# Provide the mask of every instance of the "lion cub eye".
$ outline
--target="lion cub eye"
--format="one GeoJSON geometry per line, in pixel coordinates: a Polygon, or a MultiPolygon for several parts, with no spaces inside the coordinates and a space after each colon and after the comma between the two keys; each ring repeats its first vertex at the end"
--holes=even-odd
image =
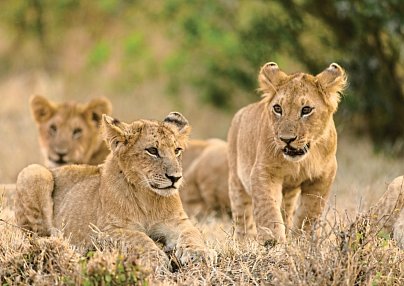
{"type": "Polygon", "coordinates": [[[181,155],[182,154],[182,150],[184,149],[181,148],[176,148],[175,150],[175,154],[177,157],[181,155]]]}
{"type": "Polygon", "coordinates": [[[313,108],[309,106],[304,106],[301,111],[301,115],[302,117],[305,116],[309,115],[312,111],[314,108],[313,108]]]}
{"type": "Polygon", "coordinates": [[[150,147],[150,148],[145,149],[148,154],[153,157],[159,157],[158,149],[154,147],[150,147]]]}
{"type": "Polygon", "coordinates": [[[273,107],[273,109],[274,113],[278,115],[282,115],[282,109],[280,105],[279,104],[275,104],[273,107]]]}
{"type": "Polygon", "coordinates": [[[77,138],[81,137],[83,131],[82,128],[75,128],[73,131],[73,138],[75,139],[79,139],[77,138]]]}
{"type": "Polygon", "coordinates": [[[48,131],[51,136],[52,136],[56,135],[57,129],[56,125],[52,124],[51,126],[50,124],[49,130],[50,131],[48,131]]]}

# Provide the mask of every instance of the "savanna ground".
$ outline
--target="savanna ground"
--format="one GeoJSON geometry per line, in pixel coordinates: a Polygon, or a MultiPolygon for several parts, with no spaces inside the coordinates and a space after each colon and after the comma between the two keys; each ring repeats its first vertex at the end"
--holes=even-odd
{"type": "MultiPolygon", "coordinates": [[[[75,285],[118,285],[125,284],[148,285],[367,285],[404,285],[404,254],[386,234],[378,233],[378,228],[367,224],[365,213],[369,206],[377,201],[393,178],[404,173],[404,160],[374,153],[368,140],[355,138],[348,134],[349,125],[339,125],[340,136],[338,154],[339,170],[325,214],[325,221],[319,226],[323,229],[322,236],[315,238],[300,236],[290,239],[286,244],[267,249],[255,243],[237,244],[233,238],[233,228],[230,218],[210,216],[196,223],[204,234],[208,242],[219,254],[218,264],[214,267],[199,265],[183,267],[172,273],[165,271],[155,273],[139,264],[135,254],[127,254],[112,246],[96,245],[90,252],[72,248],[66,240],[60,237],[40,238],[25,232],[14,225],[12,201],[13,193],[4,189],[0,190],[0,285],[21,285],[25,284],[46,285],[58,284],[75,285]]],[[[66,82],[40,73],[23,74],[3,79],[0,86],[2,101],[0,108],[0,183],[14,183],[18,172],[29,163],[41,162],[35,127],[28,110],[28,98],[33,92],[49,95],[51,99],[59,101],[69,98],[84,101],[92,96],[101,95],[102,86],[85,96],[75,95],[62,96],[70,87],[66,87],[66,82]]],[[[107,94],[114,106],[114,115],[123,120],[130,121],[142,117],[160,119],[174,108],[172,103],[154,99],[146,83],[130,95],[117,98],[107,94]]],[[[189,103],[185,100],[180,111],[186,115],[193,126],[193,138],[225,137],[232,114],[219,113],[209,108],[189,103]]],[[[158,90],[159,83],[155,82],[152,91],[158,90]]]]}

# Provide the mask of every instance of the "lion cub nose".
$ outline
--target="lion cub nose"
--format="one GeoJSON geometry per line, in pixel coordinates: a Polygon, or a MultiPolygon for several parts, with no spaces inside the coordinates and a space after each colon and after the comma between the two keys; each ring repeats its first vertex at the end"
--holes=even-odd
{"type": "Polygon", "coordinates": [[[288,137],[284,136],[286,137],[280,137],[280,140],[286,143],[287,144],[289,144],[297,139],[296,135],[295,137],[288,137]]]}
{"type": "Polygon", "coordinates": [[[62,158],[67,155],[67,152],[56,152],[57,155],[61,158],[62,158]]]}
{"type": "Polygon", "coordinates": [[[170,180],[173,184],[175,183],[180,179],[181,179],[182,176],[171,176],[167,174],[164,175],[169,179],[170,179],[170,180]]]}

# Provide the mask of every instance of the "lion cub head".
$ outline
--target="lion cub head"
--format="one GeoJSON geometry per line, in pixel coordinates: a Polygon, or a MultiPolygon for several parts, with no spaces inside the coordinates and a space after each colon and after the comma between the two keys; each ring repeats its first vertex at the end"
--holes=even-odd
{"type": "Polygon", "coordinates": [[[111,103],[105,98],[92,99],[88,104],[81,104],[74,102],[67,102],[59,104],[54,103],[41,96],[36,95],[30,99],[30,106],[33,117],[37,125],[39,133],[39,140],[42,152],[45,159],[45,164],[49,167],[54,167],[69,164],[76,164],[89,163],[92,156],[99,148],[102,143],[102,139],[99,133],[99,129],[102,113],[111,114],[111,103]]]}
{"type": "Polygon", "coordinates": [[[129,183],[147,188],[160,195],[165,196],[169,196],[177,193],[182,183],[182,152],[186,145],[191,128],[184,116],[176,112],[172,112],[162,121],[141,120],[128,124],[103,114],[102,126],[104,139],[111,151],[112,159],[115,159],[121,172],[129,183]]]}
{"type": "Polygon", "coordinates": [[[270,114],[269,118],[273,127],[271,131],[274,139],[273,145],[275,152],[281,152],[286,160],[293,161],[299,161],[305,158],[310,151],[311,147],[323,140],[328,126],[333,126],[332,121],[333,114],[337,109],[340,98],[340,92],[342,92],[347,83],[345,71],[338,65],[334,63],[318,75],[314,76],[303,73],[297,73],[289,75],[281,71],[276,63],[270,62],[261,67],[258,79],[260,84],[260,89],[267,101],[268,105],[267,110],[270,114]]]}

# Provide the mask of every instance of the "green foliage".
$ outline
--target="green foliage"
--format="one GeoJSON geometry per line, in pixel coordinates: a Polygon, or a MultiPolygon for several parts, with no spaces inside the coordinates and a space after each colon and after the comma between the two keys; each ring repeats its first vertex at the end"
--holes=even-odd
{"type": "Polygon", "coordinates": [[[360,113],[365,121],[367,129],[376,145],[390,148],[394,148],[400,153],[404,153],[404,127],[398,122],[404,122],[404,95],[402,82],[404,58],[400,54],[401,48],[404,43],[404,29],[402,18],[404,7],[401,2],[396,0],[384,1],[375,1],[371,0],[361,1],[318,1],[310,0],[302,3],[298,8],[300,13],[309,13],[318,19],[331,30],[336,40],[332,43],[327,45],[327,49],[340,51],[344,56],[341,62],[349,72],[351,92],[360,99],[358,107],[352,112],[360,113]]]}
{"type": "Polygon", "coordinates": [[[138,32],[134,32],[124,39],[124,41],[125,55],[129,57],[135,54],[140,54],[144,48],[144,38],[142,34],[138,32]]]}
{"type": "Polygon", "coordinates": [[[92,67],[98,67],[109,59],[111,51],[110,47],[108,43],[104,41],[100,41],[91,49],[88,58],[88,64],[92,67]]]}
{"type": "Polygon", "coordinates": [[[121,254],[115,253],[112,256],[111,253],[106,253],[102,254],[97,252],[90,251],[88,254],[80,259],[79,263],[81,270],[81,275],[79,277],[64,276],[62,282],[67,285],[115,285],[148,285],[148,281],[147,278],[150,273],[145,271],[138,265],[136,260],[132,257],[127,257],[121,254]]]}
{"type": "MultiPolygon", "coordinates": [[[[232,94],[237,93],[238,86],[247,83],[250,87],[252,82],[241,64],[243,60],[241,54],[239,36],[230,25],[234,22],[234,9],[228,5],[215,1],[166,1],[163,11],[163,21],[170,19],[175,19],[168,28],[170,33],[179,46],[171,56],[167,64],[173,65],[183,75],[180,79],[191,84],[200,91],[200,98],[203,102],[210,103],[223,108],[231,107],[232,94]]],[[[174,80],[178,82],[179,75],[173,74],[174,80]]]]}
{"type": "Polygon", "coordinates": [[[117,0],[98,0],[97,3],[100,9],[106,12],[116,11],[115,10],[120,2],[117,0]]]}
{"type": "Polygon", "coordinates": [[[175,19],[170,27],[180,45],[177,54],[186,56],[189,60],[182,66],[182,71],[199,91],[203,100],[219,107],[231,107],[239,89],[253,95],[252,91],[256,86],[255,76],[260,66],[268,61],[276,61],[287,69],[305,67],[310,72],[316,74],[333,62],[338,62],[348,70],[350,87],[347,93],[356,98],[346,102],[344,114],[349,117],[357,116],[378,147],[384,146],[399,153],[404,153],[404,127],[398,122],[404,122],[403,64],[402,49],[404,42],[404,29],[402,18],[404,7],[399,0],[382,1],[310,0],[301,1],[283,0],[234,2],[230,1],[189,1],[185,3],[177,0],[166,1],[164,21],[175,19]]]}
{"type": "MultiPolygon", "coordinates": [[[[300,33],[305,25],[303,19],[288,17],[281,3],[274,1],[247,1],[236,4],[232,2],[222,1],[191,1],[184,3],[179,0],[167,1],[163,10],[164,20],[175,19],[169,27],[171,33],[180,46],[176,51],[176,58],[184,57],[183,65],[178,67],[181,73],[185,75],[186,80],[198,89],[201,100],[219,107],[233,109],[237,107],[238,97],[245,97],[248,93],[252,100],[256,95],[254,91],[257,87],[256,78],[259,67],[268,61],[277,61],[280,65],[298,67],[302,64],[300,58],[307,59],[303,64],[313,68],[325,67],[328,63],[323,66],[317,54],[315,60],[309,51],[311,47],[304,46],[304,39],[312,45],[313,39],[307,40],[308,33],[300,33]]],[[[329,37],[321,30],[323,39],[329,37]]]]}

